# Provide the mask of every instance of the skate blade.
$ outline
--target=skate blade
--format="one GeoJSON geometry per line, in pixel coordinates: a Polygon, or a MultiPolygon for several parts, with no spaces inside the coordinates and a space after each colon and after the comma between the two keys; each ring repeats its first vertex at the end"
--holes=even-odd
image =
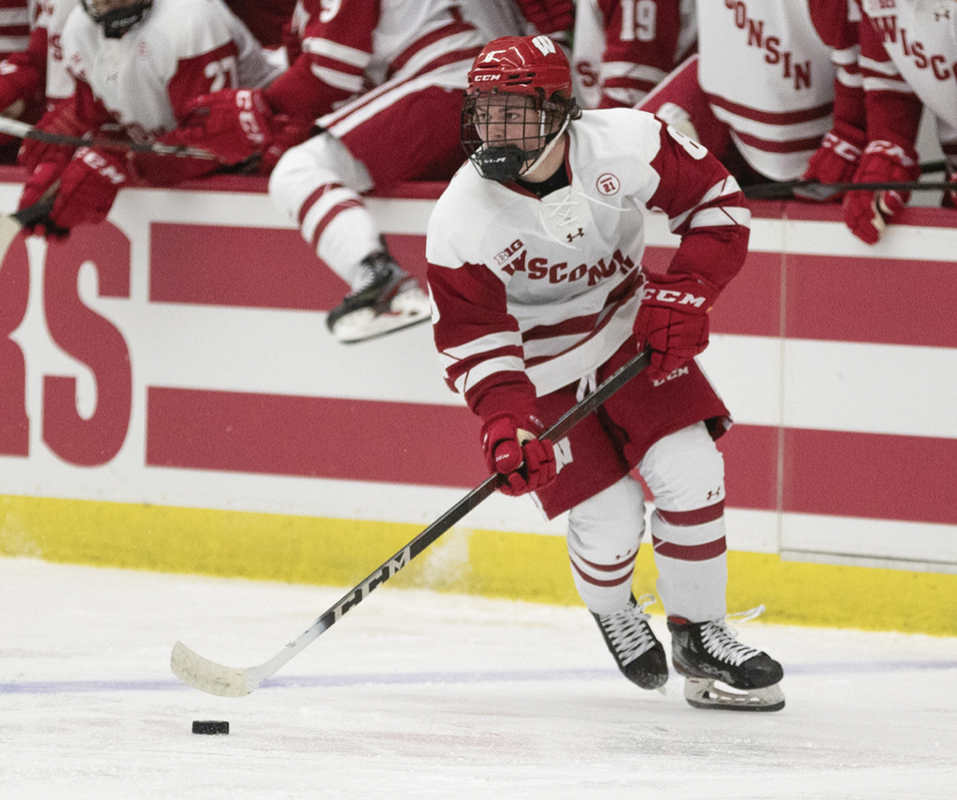
{"type": "Polygon", "coordinates": [[[425,321],[430,319],[430,312],[390,311],[377,315],[370,309],[362,309],[340,319],[333,328],[332,334],[336,340],[342,343],[354,343],[379,337],[425,321]]]}
{"type": "Polygon", "coordinates": [[[685,700],[695,708],[724,710],[769,712],[781,710],[785,705],[785,699],[779,684],[758,689],[744,690],[735,689],[712,679],[686,677],[684,691],[685,700]]]}

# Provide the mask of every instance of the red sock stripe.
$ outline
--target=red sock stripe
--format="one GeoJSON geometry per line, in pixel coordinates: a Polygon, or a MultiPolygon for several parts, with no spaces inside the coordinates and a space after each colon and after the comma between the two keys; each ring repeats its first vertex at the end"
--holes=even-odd
{"type": "Polygon", "coordinates": [[[632,555],[615,564],[600,564],[591,562],[583,558],[577,551],[574,553],[575,558],[592,569],[599,571],[611,572],[619,570],[626,567],[634,561],[635,556],[632,555]]]}
{"type": "Polygon", "coordinates": [[[713,505],[689,511],[679,512],[664,510],[656,507],[656,513],[667,523],[678,526],[691,526],[703,524],[717,520],[724,514],[724,500],[713,505]]]}
{"type": "Polygon", "coordinates": [[[680,545],[665,541],[653,536],[653,547],[656,554],[682,561],[705,561],[716,557],[726,552],[726,540],[723,536],[713,541],[698,545],[680,545]]]}
{"type": "Polygon", "coordinates": [[[338,183],[329,183],[320,186],[310,194],[300,207],[298,215],[298,224],[300,228],[302,227],[305,217],[312,208],[321,198],[326,193],[335,189],[342,188],[342,184],[338,183]]]}
{"type": "Polygon", "coordinates": [[[632,579],[633,570],[629,570],[626,574],[611,580],[600,580],[585,572],[572,560],[571,563],[573,568],[582,578],[586,582],[596,586],[607,587],[612,587],[619,586],[625,583],[629,583],[632,579]]]}
{"type": "Polygon", "coordinates": [[[353,198],[339,203],[332,207],[320,221],[315,230],[311,242],[311,244],[314,251],[318,251],[318,242],[323,232],[330,222],[340,213],[351,208],[360,207],[364,204],[360,200],[353,198]]]}

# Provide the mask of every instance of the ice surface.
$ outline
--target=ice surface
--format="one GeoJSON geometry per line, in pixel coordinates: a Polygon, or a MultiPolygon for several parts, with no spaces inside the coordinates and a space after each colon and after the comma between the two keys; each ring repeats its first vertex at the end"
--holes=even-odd
{"type": "MultiPolygon", "coordinates": [[[[50,564],[35,560],[0,558],[0,796],[3,800],[229,798],[411,798],[701,800],[716,798],[842,799],[957,798],[957,639],[770,626],[754,622],[737,626],[743,642],[763,648],[785,663],[787,708],[775,714],[699,711],[684,703],[680,678],[672,676],[666,695],[638,690],[619,675],[585,608],[567,608],[386,588],[378,590],[249,697],[232,699],[209,696],[180,684],[168,669],[171,646],[179,638],[204,656],[235,667],[263,663],[343,595],[344,589],[273,584],[50,564]],[[229,736],[192,735],[194,719],[230,721],[229,736]]],[[[666,643],[665,623],[659,615],[651,624],[666,643]]]]}

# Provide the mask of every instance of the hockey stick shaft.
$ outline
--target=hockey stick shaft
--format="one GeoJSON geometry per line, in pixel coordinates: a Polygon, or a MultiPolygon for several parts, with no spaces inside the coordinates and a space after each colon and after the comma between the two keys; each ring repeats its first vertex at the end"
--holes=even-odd
{"type": "MultiPolygon", "coordinates": [[[[171,658],[171,669],[186,683],[207,692],[224,696],[242,696],[250,693],[334,624],[347,612],[364,600],[374,590],[389,580],[477,506],[497,490],[503,476],[497,474],[489,477],[357,585],[317,619],[311,626],[268,661],[256,667],[232,669],[200,657],[180,642],[175,644],[171,658]]],[[[540,438],[556,441],[566,436],[568,432],[644,369],[650,360],[646,350],[633,358],[566,413],[543,433],[540,438]]]]}
{"type": "Polygon", "coordinates": [[[766,199],[782,199],[801,198],[815,200],[826,200],[834,195],[849,191],[912,191],[955,190],[957,186],[954,182],[931,181],[853,183],[855,182],[821,183],[811,180],[788,181],[790,182],[758,184],[741,188],[746,198],[755,200],[766,199]]]}
{"type": "Polygon", "coordinates": [[[204,160],[218,160],[217,156],[211,152],[186,146],[176,146],[159,143],[138,143],[126,140],[118,140],[106,138],[89,138],[56,134],[41,130],[24,122],[0,116],[0,132],[19,138],[28,138],[56,145],[76,147],[98,147],[117,150],[128,150],[153,153],[157,155],[185,157],[204,160]]]}

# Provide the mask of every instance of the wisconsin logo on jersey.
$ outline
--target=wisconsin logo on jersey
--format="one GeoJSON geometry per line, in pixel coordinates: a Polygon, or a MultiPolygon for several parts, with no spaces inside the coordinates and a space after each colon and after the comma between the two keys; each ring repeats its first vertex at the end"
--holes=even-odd
{"type": "Polygon", "coordinates": [[[571,283],[587,279],[587,285],[591,286],[618,273],[626,275],[632,272],[636,267],[634,260],[616,249],[613,255],[598,259],[597,263],[591,265],[583,263],[573,267],[566,261],[551,263],[546,258],[536,257],[529,258],[527,251],[523,246],[516,256],[514,250],[506,255],[510,248],[505,249],[495,258],[503,273],[512,276],[522,272],[529,281],[547,280],[551,284],[567,282],[571,283]]]}

